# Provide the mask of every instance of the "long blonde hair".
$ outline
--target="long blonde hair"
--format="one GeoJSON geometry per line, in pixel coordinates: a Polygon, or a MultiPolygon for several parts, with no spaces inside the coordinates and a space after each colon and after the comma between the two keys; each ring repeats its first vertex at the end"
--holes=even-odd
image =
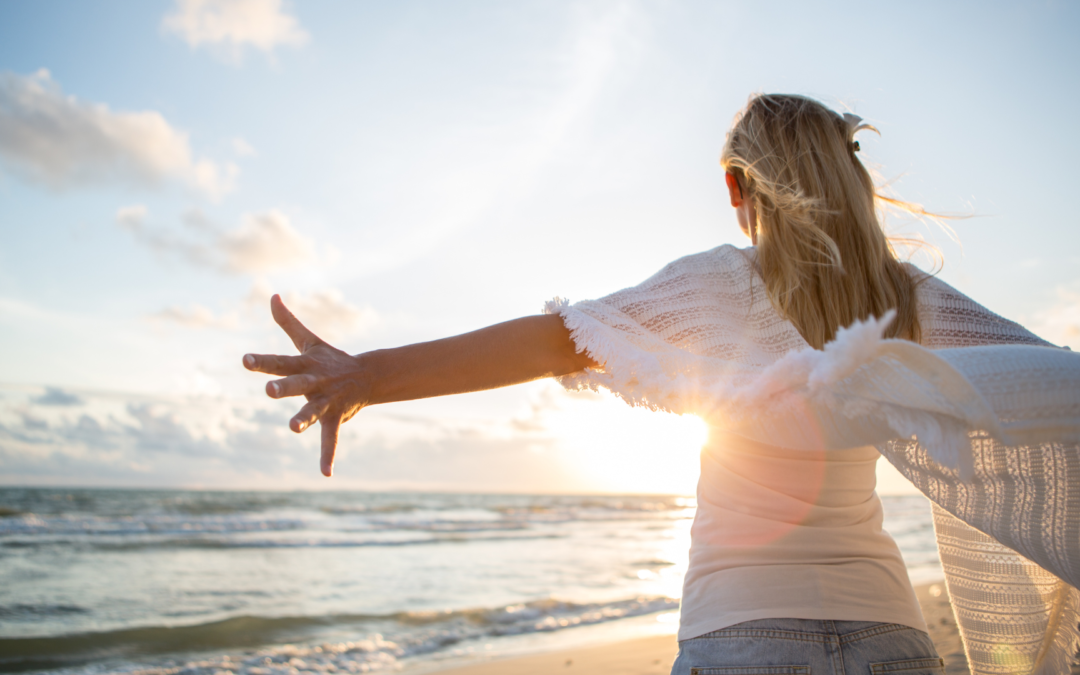
{"type": "Polygon", "coordinates": [[[899,260],[883,230],[875,208],[879,200],[903,207],[918,208],[877,194],[872,178],[856,155],[855,131],[865,129],[877,130],[853,116],[841,116],[812,99],[791,95],[756,95],[737,116],[723,149],[720,165],[737,178],[756,209],[757,222],[749,224],[756,236],[759,263],[769,296],[775,307],[796,326],[810,345],[820,350],[843,326],[896,309],[897,315],[886,335],[918,341],[920,336],[915,297],[915,282],[899,260]]]}

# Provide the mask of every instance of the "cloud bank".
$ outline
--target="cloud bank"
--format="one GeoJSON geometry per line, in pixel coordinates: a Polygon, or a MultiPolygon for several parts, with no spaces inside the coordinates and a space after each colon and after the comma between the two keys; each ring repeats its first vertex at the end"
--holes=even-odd
{"type": "Polygon", "coordinates": [[[250,487],[254,488],[331,487],[474,489],[525,491],[587,489],[588,484],[573,472],[572,463],[554,451],[551,440],[542,433],[506,433],[504,426],[487,420],[403,420],[380,414],[365,414],[363,424],[349,426],[343,441],[337,479],[330,483],[317,474],[318,432],[295,435],[286,426],[295,403],[151,398],[135,395],[81,393],[82,406],[60,407],[39,401],[50,392],[21,394],[7,390],[0,406],[0,484],[47,484],[250,487]]]}
{"type": "Polygon", "coordinates": [[[9,171],[27,180],[58,190],[81,186],[115,182],[154,186],[169,182],[179,182],[216,200],[233,189],[238,170],[233,164],[221,165],[205,158],[195,158],[187,134],[171,126],[160,113],[153,111],[130,112],[112,111],[106,105],[84,102],[64,93],[45,69],[25,77],[8,72],[0,72],[0,160],[9,171]]]}
{"type": "Polygon", "coordinates": [[[691,492],[697,469],[697,442],[687,438],[683,419],[630,408],[606,394],[567,394],[551,382],[532,384],[531,402],[515,416],[453,413],[415,415],[400,407],[372,407],[344,427],[334,481],[328,482],[318,474],[318,431],[297,435],[287,430],[287,420],[300,404],[295,400],[153,397],[115,392],[65,392],[80,397],[79,406],[58,406],[40,401],[49,391],[0,387],[0,484],[247,487],[256,489],[331,488],[452,490],[504,492],[691,492]]]}

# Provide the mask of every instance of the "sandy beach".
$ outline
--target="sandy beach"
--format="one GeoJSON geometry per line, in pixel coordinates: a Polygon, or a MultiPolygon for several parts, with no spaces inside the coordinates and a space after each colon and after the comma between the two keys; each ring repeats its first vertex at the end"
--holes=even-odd
{"type": "MultiPolygon", "coordinates": [[[[496,658],[464,664],[438,671],[442,675],[494,675],[512,673],[516,675],[549,675],[554,672],[567,673],[588,673],[594,675],[666,675],[669,671],[678,649],[674,635],[667,635],[509,658],[496,658]]],[[[969,673],[944,582],[919,585],[916,590],[932,638],[946,664],[946,672],[950,675],[960,675],[969,673]]]]}

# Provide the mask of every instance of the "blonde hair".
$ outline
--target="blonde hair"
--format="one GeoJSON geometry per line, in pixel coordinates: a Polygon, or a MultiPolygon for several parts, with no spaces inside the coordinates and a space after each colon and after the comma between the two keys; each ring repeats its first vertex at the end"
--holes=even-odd
{"type": "Polygon", "coordinates": [[[879,221],[876,206],[882,202],[921,213],[921,208],[879,195],[869,173],[856,156],[855,132],[864,129],[877,130],[853,116],[841,116],[812,99],[791,95],[756,95],[737,116],[723,149],[720,165],[735,176],[755,207],[758,222],[749,224],[756,236],[759,263],[770,299],[781,314],[790,319],[810,345],[820,350],[841,328],[895,308],[897,315],[885,335],[919,341],[914,280],[897,257],[879,221]]]}

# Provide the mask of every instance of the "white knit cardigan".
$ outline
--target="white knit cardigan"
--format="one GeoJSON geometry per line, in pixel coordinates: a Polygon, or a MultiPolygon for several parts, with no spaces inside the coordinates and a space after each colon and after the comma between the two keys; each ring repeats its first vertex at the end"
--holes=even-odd
{"type": "Polygon", "coordinates": [[[1080,565],[1080,354],[1053,347],[1016,324],[997,316],[937,279],[925,277],[917,287],[922,344],[881,338],[891,316],[843,329],[823,351],[811,349],[794,326],[774,310],[755,264],[757,251],[724,246],[677,260],[641,284],[600,299],[570,304],[557,298],[545,310],[562,317],[579,349],[603,366],[560,378],[566,388],[607,388],[631,404],[701,416],[708,424],[760,441],[789,448],[836,449],[873,445],[933,502],[935,529],[947,584],[972,673],[1066,673],[1078,645],[1080,565]]]}

